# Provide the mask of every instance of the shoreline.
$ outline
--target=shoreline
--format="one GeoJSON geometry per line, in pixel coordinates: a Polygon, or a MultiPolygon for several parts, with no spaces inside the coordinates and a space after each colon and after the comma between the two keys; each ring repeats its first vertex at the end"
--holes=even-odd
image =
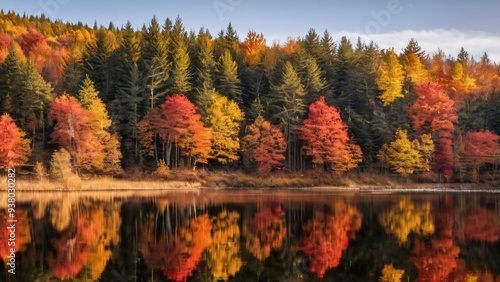
{"type": "Polygon", "coordinates": [[[500,189],[496,187],[482,184],[468,183],[450,183],[446,184],[432,183],[411,183],[403,184],[399,183],[392,185],[371,185],[367,184],[349,185],[331,185],[309,186],[263,186],[241,187],[241,185],[230,186],[224,185],[204,185],[200,182],[177,181],[129,180],[112,180],[106,179],[105,181],[99,180],[90,180],[81,187],[76,188],[65,188],[58,182],[53,182],[45,180],[19,180],[16,191],[21,192],[100,192],[154,191],[233,191],[296,191],[319,192],[323,191],[334,192],[365,192],[378,193],[415,192],[471,192],[500,193],[500,189]]]}

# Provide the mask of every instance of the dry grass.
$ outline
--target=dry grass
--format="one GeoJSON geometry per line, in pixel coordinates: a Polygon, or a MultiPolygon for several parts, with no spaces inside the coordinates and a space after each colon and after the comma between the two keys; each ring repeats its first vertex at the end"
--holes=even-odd
{"type": "MultiPolygon", "coordinates": [[[[309,171],[305,173],[288,173],[282,172],[272,173],[266,176],[260,176],[239,172],[232,172],[200,170],[195,171],[191,170],[176,169],[169,172],[169,180],[163,180],[152,174],[128,174],[128,179],[119,179],[103,176],[82,178],[84,180],[68,178],[63,181],[56,181],[45,179],[37,180],[28,178],[24,176],[17,179],[17,191],[142,191],[148,191],[176,189],[186,190],[203,188],[237,188],[241,189],[264,188],[300,188],[317,187],[350,188],[362,189],[418,187],[424,185],[434,185],[442,186],[433,181],[436,175],[428,175],[418,178],[402,177],[389,174],[383,174],[371,171],[363,172],[353,172],[342,175],[321,171],[309,171]]],[[[486,185],[490,187],[495,187],[492,183],[498,184],[497,178],[486,185]]],[[[0,176],[0,184],[5,186],[6,178],[0,176]]]]}

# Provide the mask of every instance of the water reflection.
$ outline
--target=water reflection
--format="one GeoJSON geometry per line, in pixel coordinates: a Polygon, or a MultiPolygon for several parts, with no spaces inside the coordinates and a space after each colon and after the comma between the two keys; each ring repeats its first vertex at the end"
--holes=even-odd
{"type": "Polygon", "coordinates": [[[500,194],[487,193],[465,194],[458,193],[412,194],[324,193],[246,191],[242,192],[205,191],[201,192],[168,192],[154,196],[146,195],[101,197],[82,194],[28,194],[19,196],[19,205],[16,211],[16,276],[7,273],[10,248],[7,243],[10,235],[7,228],[7,210],[1,207],[0,253],[6,263],[1,267],[0,281],[334,281],[414,281],[493,281],[500,279],[500,194]]]}

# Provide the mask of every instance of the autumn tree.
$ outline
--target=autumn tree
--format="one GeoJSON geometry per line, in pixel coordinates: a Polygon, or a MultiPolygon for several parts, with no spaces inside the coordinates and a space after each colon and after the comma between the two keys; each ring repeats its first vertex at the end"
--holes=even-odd
{"type": "Polygon", "coordinates": [[[430,171],[430,156],[434,151],[434,146],[430,135],[424,134],[422,137],[422,145],[417,138],[411,141],[408,138],[406,130],[398,129],[396,133],[396,139],[392,142],[383,146],[378,156],[379,160],[390,165],[392,170],[401,174],[411,174],[416,171],[430,171]]]}
{"type": "Polygon", "coordinates": [[[485,130],[486,131],[474,132],[467,132],[465,136],[464,153],[463,160],[472,170],[478,171],[480,167],[488,163],[493,164],[496,160],[500,151],[500,146],[499,141],[500,137],[491,131],[485,130]]]}
{"type": "Polygon", "coordinates": [[[30,143],[29,139],[25,138],[25,133],[21,131],[12,119],[8,114],[3,114],[5,115],[0,116],[0,169],[5,168],[10,168],[21,165],[25,164],[31,154],[31,150],[30,143]]]}
{"type": "MultiPolygon", "coordinates": [[[[179,149],[181,154],[187,158],[190,166],[192,162],[195,166],[197,162],[206,162],[209,156],[211,135],[207,128],[204,127],[200,115],[196,113],[196,108],[185,96],[177,94],[167,97],[165,101],[160,107],[160,112],[154,115],[149,116],[149,120],[144,123],[139,124],[146,128],[148,124],[160,138],[164,146],[164,155],[165,161],[169,167],[173,161],[172,157],[178,157],[173,150],[174,148],[179,149]]],[[[178,166],[178,161],[174,163],[178,166]]],[[[149,132],[146,129],[145,133],[149,132]]]]}
{"type": "Polygon", "coordinates": [[[328,166],[337,173],[341,173],[356,167],[358,163],[362,160],[362,155],[360,147],[354,143],[352,139],[348,136],[348,129],[341,119],[339,111],[333,106],[327,106],[323,96],[309,107],[308,118],[304,121],[302,126],[299,130],[300,139],[304,141],[303,149],[306,155],[312,157],[313,164],[323,164],[328,166]]]}
{"type": "Polygon", "coordinates": [[[454,175],[452,170],[453,164],[452,139],[452,134],[454,130],[454,125],[458,120],[454,103],[449,97],[441,86],[434,84],[418,85],[416,88],[417,99],[409,110],[409,116],[413,122],[413,128],[418,131],[429,134],[432,133],[434,137],[435,151],[434,157],[437,169],[448,177],[454,175]]]}
{"type": "Polygon", "coordinates": [[[208,118],[207,123],[212,131],[212,136],[211,140],[212,144],[212,150],[211,157],[217,160],[220,164],[225,164],[239,159],[238,152],[240,148],[239,134],[241,123],[244,119],[244,115],[235,101],[230,100],[226,97],[216,93],[211,96],[212,103],[208,113],[208,118]]]}
{"type": "Polygon", "coordinates": [[[426,83],[430,81],[430,77],[428,72],[422,61],[424,53],[421,48],[416,41],[412,38],[405,49],[403,51],[403,66],[406,78],[406,80],[416,85],[422,84],[426,83]]]}
{"type": "Polygon", "coordinates": [[[52,102],[49,114],[49,120],[55,123],[54,132],[50,135],[52,139],[51,142],[56,143],[69,152],[72,157],[75,167],[88,169],[92,166],[93,158],[99,153],[102,148],[98,139],[94,133],[88,113],[82,105],[73,97],[64,95],[57,98],[52,102]]]}
{"type": "Polygon", "coordinates": [[[247,34],[247,36],[241,44],[242,51],[243,55],[243,59],[244,63],[251,65],[255,65],[255,64],[259,63],[266,49],[266,40],[262,33],[258,34],[253,30],[250,30],[247,34]]]}
{"type": "Polygon", "coordinates": [[[392,50],[385,52],[383,61],[382,61],[377,73],[378,75],[376,81],[378,88],[382,92],[379,98],[385,106],[392,104],[396,99],[405,97],[402,91],[403,82],[404,78],[404,73],[402,65],[400,64],[396,54],[393,49],[392,50]]]}
{"type": "Polygon", "coordinates": [[[258,165],[259,172],[265,174],[275,169],[279,169],[283,167],[285,159],[286,146],[286,142],[281,131],[277,126],[271,125],[269,121],[265,121],[262,116],[258,116],[254,123],[247,127],[247,135],[242,140],[242,148],[244,152],[244,155],[250,162],[255,161],[258,165]]]}
{"type": "Polygon", "coordinates": [[[98,96],[98,93],[88,75],[83,82],[78,94],[78,98],[83,107],[87,110],[87,114],[89,119],[90,125],[94,135],[98,140],[100,145],[98,153],[92,158],[92,166],[98,170],[107,173],[117,173],[121,171],[120,159],[123,157],[120,151],[120,141],[117,134],[110,134],[109,129],[112,122],[109,117],[106,107],[102,101],[98,96]]]}

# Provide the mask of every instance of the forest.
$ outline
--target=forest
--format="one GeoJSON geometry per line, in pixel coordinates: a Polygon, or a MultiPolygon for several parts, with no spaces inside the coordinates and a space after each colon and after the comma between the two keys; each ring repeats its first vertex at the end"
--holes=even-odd
{"type": "Polygon", "coordinates": [[[433,53],[424,52],[416,40],[410,38],[404,50],[382,49],[374,42],[352,42],[345,37],[334,39],[327,30],[319,34],[313,29],[303,36],[280,43],[268,43],[263,34],[250,30],[243,39],[230,24],[216,35],[201,27],[198,32],[186,30],[180,17],[159,22],[156,16],[140,29],[134,29],[129,21],[125,26],[89,26],[82,23],[65,23],[42,16],[27,16],[1,10],[0,16],[0,169],[20,167],[37,176],[63,177],[67,175],[105,175],[123,177],[140,173],[169,178],[174,170],[243,171],[254,176],[269,176],[276,172],[293,174],[311,171],[322,171],[341,176],[358,170],[435,181],[460,182],[498,181],[497,167],[500,156],[500,66],[485,54],[479,58],[472,57],[462,48],[456,56],[437,50],[433,53]]]}

